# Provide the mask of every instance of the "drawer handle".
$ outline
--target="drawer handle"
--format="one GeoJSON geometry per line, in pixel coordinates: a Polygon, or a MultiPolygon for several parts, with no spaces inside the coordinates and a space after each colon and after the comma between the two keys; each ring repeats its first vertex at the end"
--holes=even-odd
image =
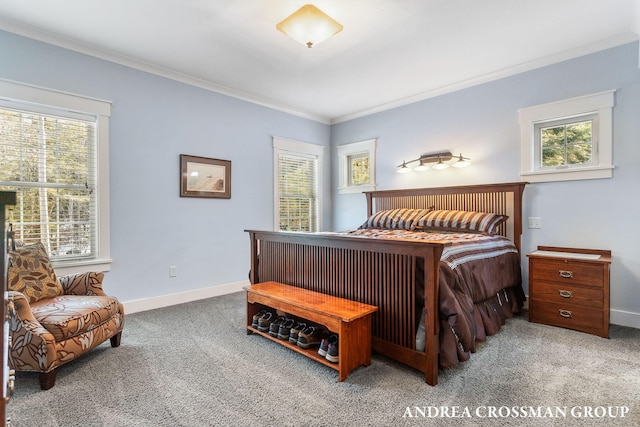
{"type": "Polygon", "coordinates": [[[571,278],[573,277],[573,273],[574,272],[570,271],[559,270],[559,276],[563,278],[571,278]]]}
{"type": "Polygon", "coordinates": [[[564,298],[572,298],[572,291],[564,290],[559,290],[559,295],[564,298]]]}
{"type": "Polygon", "coordinates": [[[559,315],[566,318],[571,318],[572,316],[572,312],[568,310],[559,309],[559,315]]]}

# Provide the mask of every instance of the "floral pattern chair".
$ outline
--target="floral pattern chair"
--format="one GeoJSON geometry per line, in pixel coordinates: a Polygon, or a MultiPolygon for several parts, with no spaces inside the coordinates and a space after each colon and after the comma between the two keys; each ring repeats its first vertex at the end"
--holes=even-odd
{"type": "Polygon", "coordinates": [[[57,367],[73,360],[109,339],[112,347],[119,347],[124,321],[123,305],[114,297],[106,295],[102,288],[103,273],[94,272],[57,277],[42,242],[17,248],[9,252],[8,279],[8,307],[10,346],[8,357],[9,366],[17,371],[32,371],[39,372],[40,388],[45,390],[54,386],[57,367]]]}

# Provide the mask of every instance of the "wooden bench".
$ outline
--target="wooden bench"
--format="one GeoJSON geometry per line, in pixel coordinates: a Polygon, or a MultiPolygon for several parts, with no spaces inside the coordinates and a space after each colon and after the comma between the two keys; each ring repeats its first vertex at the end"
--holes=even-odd
{"type": "Polygon", "coordinates": [[[339,382],[345,380],[350,372],[362,365],[369,366],[371,362],[371,315],[377,311],[377,307],[304,289],[275,282],[266,282],[252,285],[246,288],[247,294],[247,334],[257,333],[271,340],[279,343],[338,371],[339,382]],[[317,354],[317,348],[309,349],[304,349],[292,344],[288,341],[275,338],[266,333],[261,332],[251,326],[253,317],[262,309],[274,309],[287,316],[300,320],[304,319],[309,322],[325,326],[330,331],[338,335],[339,360],[337,364],[328,361],[323,357],[317,354]]]}

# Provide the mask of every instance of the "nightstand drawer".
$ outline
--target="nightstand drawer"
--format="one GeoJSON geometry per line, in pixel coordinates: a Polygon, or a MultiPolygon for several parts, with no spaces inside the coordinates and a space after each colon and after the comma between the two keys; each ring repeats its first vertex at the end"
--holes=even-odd
{"type": "Polygon", "coordinates": [[[542,280],[566,283],[571,284],[571,283],[602,287],[603,286],[605,269],[604,271],[601,264],[590,264],[590,263],[542,259],[531,260],[533,265],[532,276],[532,280],[542,280]]]}
{"type": "Polygon", "coordinates": [[[603,311],[596,309],[545,302],[544,304],[538,304],[534,301],[531,302],[536,306],[535,311],[530,311],[529,316],[529,320],[533,322],[540,323],[573,329],[591,333],[601,334],[603,327],[604,318],[603,311]]]}
{"type": "Polygon", "coordinates": [[[535,289],[534,295],[536,299],[563,304],[573,307],[576,306],[590,307],[598,309],[603,309],[604,296],[602,287],[589,287],[551,282],[535,281],[532,285],[535,289]]]}

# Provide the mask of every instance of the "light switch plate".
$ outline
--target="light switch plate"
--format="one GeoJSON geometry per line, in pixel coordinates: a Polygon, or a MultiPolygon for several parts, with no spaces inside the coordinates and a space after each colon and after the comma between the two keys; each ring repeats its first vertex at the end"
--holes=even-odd
{"type": "Polygon", "coordinates": [[[541,225],[541,221],[542,223],[541,217],[528,217],[528,228],[531,229],[538,229],[542,228],[541,225]]]}

